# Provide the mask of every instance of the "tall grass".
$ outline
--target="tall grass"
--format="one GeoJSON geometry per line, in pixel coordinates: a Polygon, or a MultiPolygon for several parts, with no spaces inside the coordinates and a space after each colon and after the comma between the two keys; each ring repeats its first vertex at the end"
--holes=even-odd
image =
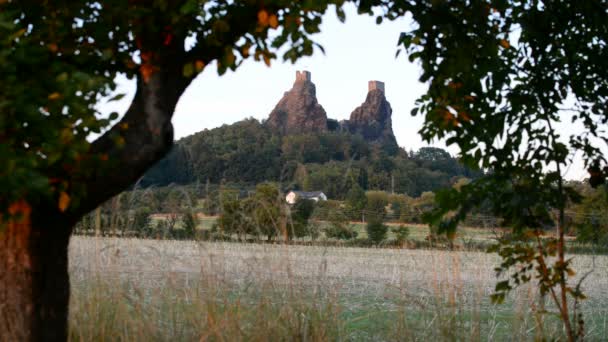
{"type": "MultiPolygon", "coordinates": [[[[419,340],[510,340],[563,339],[559,320],[551,315],[540,315],[539,300],[530,285],[515,291],[506,304],[497,306],[490,304],[488,297],[496,280],[492,271],[498,260],[496,256],[477,252],[466,252],[245,244],[74,237],[70,249],[72,288],[70,334],[71,340],[121,340],[178,341],[201,340],[236,341],[419,340]]],[[[596,271],[584,282],[590,286],[584,290],[591,298],[583,305],[589,341],[601,339],[608,330],[606,306],[608,302],[608,257],[576,256],[574,267],[582,272],[593,267],[596,271]]]]}

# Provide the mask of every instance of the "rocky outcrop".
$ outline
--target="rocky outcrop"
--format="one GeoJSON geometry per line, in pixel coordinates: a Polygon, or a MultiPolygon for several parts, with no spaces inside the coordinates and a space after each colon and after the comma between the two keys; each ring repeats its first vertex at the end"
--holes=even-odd
{"type": "Polygon", "coordinates": [[[315,86],[311,81],[309,71],[298,71],[296,74],[296,80],[291,90],[285,93],[283,97],[278,103],[270,114],[266,124],[277,133],[284,135],[327,131],[327,119],[326,112],[316,99],[316,90],[315,86]]]}
{"type": "Polygon", "coordinates": [[[367,141],[377,143],[388,146],[397,146],[396,140],[392,128],[392,109],[389,102],[386,99],[384,91],[384,83],[376,81],[369,81],[368,93],[365,102],[352,112],[347,124],[347,130],[354,134],[359,134],[364,137],[367,141]]]}

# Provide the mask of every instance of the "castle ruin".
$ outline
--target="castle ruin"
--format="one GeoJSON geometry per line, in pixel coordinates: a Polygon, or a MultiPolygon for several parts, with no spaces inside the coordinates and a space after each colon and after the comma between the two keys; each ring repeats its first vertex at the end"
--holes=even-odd
{"type": "Polygon", "coordinates": [[[368,84],[368,92],[374,90],[378,89],[384,93],[385,91],[385,86],[384,82],[378,81],[369,81],[368,84]]]}
{"type": "Polygon", "coordinates": [[[310,82],[311,80],[311,73],[308,71],[296,71],[296,83],[297,81],[310,82]]]}

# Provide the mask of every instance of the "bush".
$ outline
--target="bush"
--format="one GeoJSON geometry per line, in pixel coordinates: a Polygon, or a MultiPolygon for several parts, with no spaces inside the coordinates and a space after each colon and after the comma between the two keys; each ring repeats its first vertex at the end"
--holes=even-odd
{"type": "Polygon", "coordinates": [[[347,225],[342,226],[338,225],[333,225],[326,228],[325,233],[326,237],[331,238],[343,240],[347,240],[356,238],[358,234],[355,230],[353,230],[351,226],[347,225]]]}
{"type": "Polygon", "coordinates": [[[181,219],[182,221],[182,226],[184,230],[184,237],[187,238],[194,238],[195,236],[198,224],[198,219],[196,215],[196,213],[187,211],[183,214],[181,219]]]}
{"type": "Polygon", "coordinates": [[[352,239],[357,237],[358,233],[352,229],[352,228],[348,223],[348,219],[344,213],[339,210],[332,210],[329,214],[330,226],[325,229],[325,233],[326,237],[344,240],[352,239]]]}
{"type": "Polygon", "coordinates": [[[392,232],[394,233],[396,238],[396,242],[401,245],[402,244],[406,241],[409,236],[410,231],[408,226],[400,225],[401,226],[392,228],[392,232]]]}
{"type": "Polygon", "coordinates": [[[378,220],[372,220],[367,223],[366,229],[369,240],[374,243],[377,244],[383,241],[386,237],[388,231],[388,227],[382,221],[378,220]]]}
{"type": "Polygon", "coordinates": [[[294,236],[298,238],[303,237],[309,235],[313,236],[314,234],[310,228],[308,222],[313,212],[315,207],[315,203],[313,200],[305,199],[298,199],[292,208],[291,212],[291,216],[292,228],[289,233],[290,238],[294,236]]]}
{"type": "Polygon", "coordinates": [[[388,204],[388,194],[383,191],[368,191],[366,194],[366,210],[369,221],[382,221],[386,214],[386,207],[388,204]]]}

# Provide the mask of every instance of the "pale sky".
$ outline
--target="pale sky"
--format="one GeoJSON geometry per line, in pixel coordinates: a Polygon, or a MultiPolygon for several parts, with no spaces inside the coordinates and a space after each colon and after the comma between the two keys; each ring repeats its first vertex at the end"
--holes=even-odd
{"type": "MultiPolygon", "coordinates": [[[[247,61],[234,72],[230,71],[219,77],[214,64],[209,65],[192,83],[180,99],[173,120],[176,139],[204,130],[235,122],[250,117],[261,120],[266,118],[283,95],[293,85],[296,70],[307,70],[311,72],[313,82],[316,86],[318,102],[325,108],[328,118],[341,120],[349,117],[351,112],[365,100],[368,80],[377,80],[385,82],[387,99],[392,107],[393,128],[398,144],[408,150],[416,150],[429,144],[424,143],[418,133],[423,121],[422,116],[412,117],[410,113],[415,101],[426,89],[418,80],[421,70],[417,64],[410,63],[404,53],[396,59],[397,42],[400,32],[408,30],[412,24],[405,18],[392,22],[387,21],[377,26],[374,17],[357,15],[353,7],[347,7],[347,23],[340,23],[332,9],[325,15],[321,32],[313,38],[324,47],[326,55],[317,50],[313,56],[303,58],[294,64],[287,62],[273,61],[272,67],[267,67],[263,62],[247,61]]],[[[125,111],[134,93],[134,83],[125,79],[119,79],[119,90],[128,94],[121,102],[101,105],[104,112],[116,111],[120,113],[125,111]]],[[[582,180],[587,175],[579,159],[567,172],[566,178],[582,180]]],[[[446,147],[442,142],[434,142],[431,146],[446,147]]],[[[450,146],[450,153],[455,155],[459,149],[450,146]]],[[[564,129],[570,131],[567,124],[564,129]]]]}

